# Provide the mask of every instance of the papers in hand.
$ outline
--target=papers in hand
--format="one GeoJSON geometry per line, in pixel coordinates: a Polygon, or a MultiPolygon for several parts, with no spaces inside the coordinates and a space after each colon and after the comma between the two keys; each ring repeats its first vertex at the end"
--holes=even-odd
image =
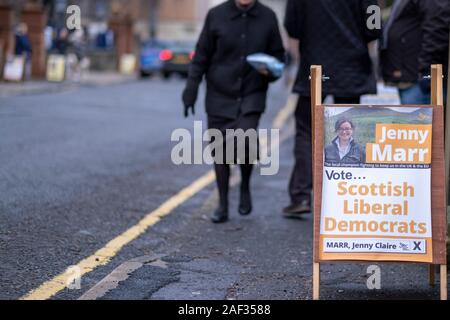
{"type": "Polygon", "coordinates": [[[272,56],[262,53],[256,53],[250,55],[246,57],[247,62],[259,72],[263,72],[266,70],[273,76],[277,78],[281,77],[284,70],[285,64],[281,62],[276,58],[272,56]]]}

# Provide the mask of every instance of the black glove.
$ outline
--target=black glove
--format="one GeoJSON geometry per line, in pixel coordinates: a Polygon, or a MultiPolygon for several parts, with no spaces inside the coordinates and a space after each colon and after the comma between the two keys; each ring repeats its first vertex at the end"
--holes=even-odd
{"type": "Polygon", "coordinates": [[[184,103],[184,117],[188,117],[189,113],[189,109],[191,109],[192,114],[195,114],[195,108],[194,106],[197,98],[198,90],[198,85],[188,83],[185,88],[182,95],[183,105],[184,103]]]}
{"type": "Polygon", "coordinates": [[[194,105],[185,105],[184,108],[184,114],[185,118],[187,118],[189,114],[189,109],[191,109],[192,116],[193,115],[195,115],[195,109],[194,105]]]}

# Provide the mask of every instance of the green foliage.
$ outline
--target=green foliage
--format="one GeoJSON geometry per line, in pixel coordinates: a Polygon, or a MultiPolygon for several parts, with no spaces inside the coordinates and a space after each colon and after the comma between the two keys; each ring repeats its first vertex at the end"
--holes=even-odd
{"type": "Polygon", "coordinates": [[[421,109],[410,113],[399,112],[390,109],[378,107],[367,108],[361,107],[357,107],[348,110],[338,115],[330,117],[325,116],[325,146],[331,143],[331,141],[337,136],[334,129],[335,123],[339,118],[344,117],[350,119],[355,125],[353,136],[356,142],[364,146],[368,143],[375,142],[375,127],[376,123],[383,123],[387,124],[391,123],[402,124],[431,124],[432,116],[432,108],[421,109]]]}

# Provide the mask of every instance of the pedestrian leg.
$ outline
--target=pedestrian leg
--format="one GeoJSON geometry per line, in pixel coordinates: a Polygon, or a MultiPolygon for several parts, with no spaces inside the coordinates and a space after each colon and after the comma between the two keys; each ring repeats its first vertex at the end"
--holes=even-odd
{"type": "Polygon", "coordinates": [[[296,126],[295,146],[294,147],[295,164],[291,176],[289,184],[289,192],[291,200],[291,203],[288,207],[284,208],[284,213],[291,214],[305,213],[310,212],[311,195],[312,185],[312,162],[311,129],[311,118],[310,97],[299,97],[297,107],[295,112],[296,126]]]}
{"type": "Polygon", "coordinates": [[[240,192],[239,213],[242,215],[246,215],[250,214],[252,209],[252,205],[250,189],[250,180],[253,168],[253,164],[240,164],[241,174],[241,183],[240,192]]]}
{"type": "Polygon", "coordinates": [[[219,197],[219,206],[227,210],[228,208],[228,196],[229,184],[230,170],[230,166],[227,164],[215,164],[214,167],[215,165],[216,180],[218,189],[219,197]]]}

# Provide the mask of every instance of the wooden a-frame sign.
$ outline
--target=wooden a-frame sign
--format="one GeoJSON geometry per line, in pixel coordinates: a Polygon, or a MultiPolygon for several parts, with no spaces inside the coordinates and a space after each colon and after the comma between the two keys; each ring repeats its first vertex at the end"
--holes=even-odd
{"type": "MultiPolygon", "coordinates": [[[[429,265],[429,284],[434,286],[435,266],[440,264],[440,300],[447,300],[447,268],[446,241],[447,235],[446,198],[446,168],[444,156],[444,127],[443,96],[442,65],[432,65],[431,70],[431,82],[432,98],[431,105],[421,105],[412,107],[433,108],[432,124],[431,187],[431,215],[432,237],[432,261],[429,265]]],[[[370,260],[352,259],[352,254],[348,254],[348,259],[321,260],[319,252],[323,178],[324,134],[324,113],[325,107],[322,103],[322,66],[311,66],[311,93],[312,127],[313,136],[312,140],[313,154],[313,186],[314,202],[313,206],[314,222],[313,275],[313,299],[318,301],[320,292],[320,264],[341,262],[350,263],[358,263],[371,262],[370,260]]],[[[378,263],[382,262],[409,263],[408,261],[395,261],[395,258],[388,261],[375,261],[378,263]]],[[[327,105],[327,107],[339,107],[344,105],[327,105]]],[[[359,105],[351,105],[356,108],[359,105]]],[[[391,107],[402,107],[400,106],[387,106],[391,107]]]]}

